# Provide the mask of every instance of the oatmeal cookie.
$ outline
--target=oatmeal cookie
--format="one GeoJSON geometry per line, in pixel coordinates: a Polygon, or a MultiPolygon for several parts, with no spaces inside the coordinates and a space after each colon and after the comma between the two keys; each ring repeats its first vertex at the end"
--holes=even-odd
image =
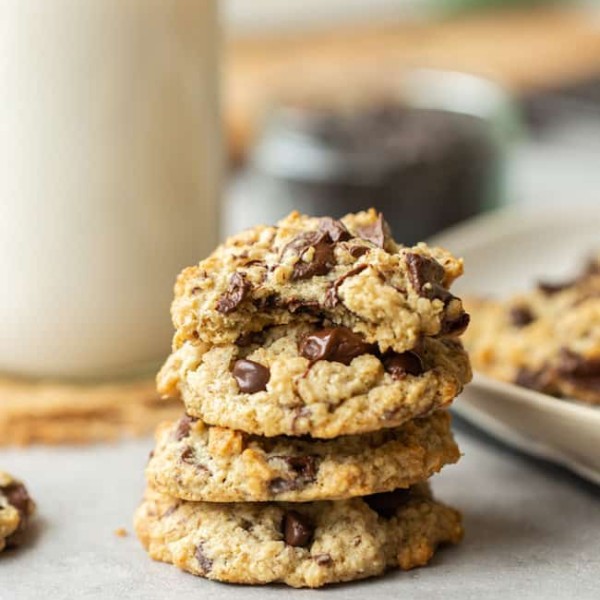
{"type": "Polygon", "coordinates": [[[347,216],[338,221],[328,218],[314,218],[292,213],[275,226],[259,226],[230,238],[198,265],[185,269],[177,280],[171,314],[176,330],[172,349],[177,350],[187,342],[210,345],[233,344],[251,334],[275,325],[285,325],[293,321],[320,322],[327,320],[363,336],[366,343],[377,344],[381,353],[390,350],[401,352],[412,349],[423,336],[456,335],[462,332],[469,322],[461,301],[449,292],[450,285],[462,273],[463,263],[441,248],[430,248],[423,244],[408,248],[399,245],[393,240],[382,216],[371,210],[347,216]]]}
{"type": "Polygon", "coordinates": [[[347,436],[324,441],[287,437],[263,438],[224,428],[209,426],[186,415],[175,423],[166,423],[157,431],[157,444],[146,470],[148,483],[161,492],[184,500],[218,502],[283,501],[298,502],[341,499],[404,488],[429,478],[446,464],[456,462],[461,456],[450,429],[450,415],[445,411],[440,411],[428,417],[411,421],[403,426],[357,436],[347,436]]]}
{"type": "Polygon", "coordinates": [[[573,398],[593,404],[600,404],[600,259],[587,265],[583,273],[572,281],[561,283],[541,283],[533,291],[501,301],[474,299],[468,301],[473,314],[473,323],[465,338],[475,368],[493,377],[537,390],[554,396],[573,398]]]}
{"type": "Polygon", "coordinates": [[[228,344],[210,348],[187,342],[172,354],[158,376],[158,391],[168,396],[182,395],[187,413],[210,424],[264,436],[308,434],[318,438],[332,438],[341,435],[364,433],[387,427],[394,427],[449,404],[471,378],[469,359],[460,342],[453,338],[424,338],[417,347],[403,353],[387,352],[382,354],[376,345],[366,343],[361,336],[344,327],[325,327],[304,323],[270,328],[244,344],[228,344]]]}
{"type": "Polygon", "coordinates": [[[318,587],[331,583],[361,579],[377,575],[391,568],[409,569],[427,564],[440,544],[458,542],[462,536],[461,517],[457,511],[433,500],[426,483],[407,489],[347,500],[306,503],[243,503],[227,504],[180,501],[149,489],[135,516],[135,526],[138,536],[153,559],[171,563],[193,574],[224,582],[251,584],[282,582],[294,587],[318,587]]]}

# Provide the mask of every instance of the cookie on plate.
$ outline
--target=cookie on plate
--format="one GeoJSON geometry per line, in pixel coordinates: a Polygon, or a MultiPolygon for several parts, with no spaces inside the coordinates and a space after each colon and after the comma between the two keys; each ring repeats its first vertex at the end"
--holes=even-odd
{"type": "Polygon", "coordinates": [[[392,238],[382,216],[371,210],[337,220],[304,216],[294,212],[274,226],[259,226],[230,238],[197,266],[186,268],[177,279],[171,313],[176,330],[173,345],[175,351],[186,342],[209,345],[242,343],[248,335],[271,326],[301,321],[320,323],[326,320],[362,335],[366,343],[377,344],[381,353],[390,349],[400,353],[413,348],[422,336],[461,334],[469,322],[461,301],[449,292],[450,285],[462,272],[462,262],[443,249],[427,247],[424,243],[410,248],[398,245],[392,238]]]}
{"type": "Polygon", "coordinates": [[[144,500],[136,513],[135,526],[138,536],[153,559],[171,563],[193,574],[224,582],[255,584],[282,582],[295,587],[319,587],[326,584],[368,578],[393,568],[409,569],[427,564],[440,544],[457,543],[462,537],[461,517],[457,511],[433,500],[427,484],[420,484],[409,489],[347,500],[306,503],[243,503],[227,504],[180,501],[148,489],[144,500]]]}
{"type": "Polygon", "coordinates": [[[473,313],[473,322],[465,338],[475,368],[494,377],[559,397],[572,398],[594,404],[600,404],[600,260],[590,262],[579,277],[564,283],[541,283],[533,291],[502,301],[471,299],[469,305],[473,313]]]}
{"type": "Polygon", "coordinates": [[[469,359],[459,340],[452,338],[424,338],[413,350],[400,353],[389,351],[382,354],[375,345],[364,342],[363,338],[346,328],[299,323],[271,328],[254,336],[243,345],[229,344],[207,348],[187,342],[170,356],[158,376],[158,390],[168,396],[181,395],[188,413],[210,424],[267,436],[308,434],[318,438],[330,438],[342,435],[357,434],[395,426],[449,404],[471,378],[469,359]]]}
{"type": "Polygon", "coordinates": [[[342,437],[324,441],[287,437],[264,438],[205,424],[186,415],[176,423],[166,423],[157,431],[157,444],[146,470],[148,482],[160,492],[185,500],[219,502],[283,501],[302,502],[315,500],[340,499],[403,488],[427,479],[446,464],[456,462],[461,456],[450,429],[450,415],[443,410],[428,417],[411,421],[399,428],[386,429],[368,434],[342,437]]]}
{"type": "Polygon", "coordinates": [[[18,545],[21,541],[22,536],[27,528],[29,520],[35,509],[35,505],[33,501],[30,497],[24,485],[7,473],[0,471],[0,551],[18,545]]]}

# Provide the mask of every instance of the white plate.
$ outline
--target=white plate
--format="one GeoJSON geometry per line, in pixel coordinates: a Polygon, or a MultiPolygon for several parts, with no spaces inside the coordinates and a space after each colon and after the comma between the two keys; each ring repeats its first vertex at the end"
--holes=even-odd
{"type": "MultiPolygon", "coordinates": [[[[457,295],[505,296],[519,290],[529,289],[539,279],[549,280],[565,278],[581,269],[583,260],[600,247],[600,209],[571,207],[567,211],[523,211],[509,210],[481,217],[438,236],[432,242],[447,248],[465,259],[465,276],[456,286],[457,295]]],[[[454,405],[457,413],[490,434],[523,451],[560,464],[600,485],[600,409],[572,401],[565,401],[510,384],[496,381],[476,372],[474,379],[454,405]]]]}

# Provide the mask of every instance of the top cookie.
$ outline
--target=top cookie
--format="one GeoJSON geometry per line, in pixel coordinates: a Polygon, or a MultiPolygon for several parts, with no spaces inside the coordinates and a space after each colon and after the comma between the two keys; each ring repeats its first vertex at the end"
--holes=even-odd
{"type": "Polygon", "coordinates": [[[532,291],[503,301],[483,300],[472,300],[470,304],[473,310],[473,325],[466,337],[474,367],[494,377],[559,397],[570,397],[594,404],[600,404],[600,258],[590,262],[577,278],[563,283],[541,283],[532,291]]]}
{"type": "Polygon", "coordinates": [[[230,238],[197,266],[184,269],[176,283],[172,314],[176,331],[173,344],[175,350],[188,341],[210,345],[233,343],[247,335],[274,325],[284,325],[292,321],[320,322],[326,319],[336,325],[343,325],[362,335],[367,343],[377,344],[382,352],[391,349],[399,353],[413,348],[422,336],[457,335],[469,324],[461,302],[448,291],[451,284],[462,272],[462,262],[444,250],[420,244],[411,248],[400,246],[392,238],[383,217],[372,210],[345,216],[339,221],[328,218],[312,218],[294,212],[274,226],[259,226],[230,238]]]}

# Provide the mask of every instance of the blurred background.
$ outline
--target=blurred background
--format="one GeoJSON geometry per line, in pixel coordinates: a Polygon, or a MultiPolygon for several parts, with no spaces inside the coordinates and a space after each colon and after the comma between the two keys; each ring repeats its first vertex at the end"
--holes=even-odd
{"type": "Polygon", "coordinates": [[[100,378],[152,373],[168,351],[172,330],[168,312],[176,273],[207,255],[223,236],[258,223],[273,223],[293,209],[316,215],[340,215],[373,206],[383,211],[399,242],[413,243],[478,214],[512,204],[537,209],[600,203],[600,6],[598,2],[491,0],[184,0],[0,0],[0,279],[11,284],[0,297],[0,372],[25,377],[100,378]]]}
{"type": "Polygon", "coordinates": [[[600,21],[600,2],[495,0],[305,0],[299,3],[282,3],[275,0],[229,0],[222,5],[226,32],[223,99],[229,165],[222,228],[228,234],[255,223],[277,219],[293,208],[311,213],[340,215],[373,204],[384,211],[398,239],[409,244],[477,213],[512,203],[544,209],[553,205],[600,203],[600,21]]]}

